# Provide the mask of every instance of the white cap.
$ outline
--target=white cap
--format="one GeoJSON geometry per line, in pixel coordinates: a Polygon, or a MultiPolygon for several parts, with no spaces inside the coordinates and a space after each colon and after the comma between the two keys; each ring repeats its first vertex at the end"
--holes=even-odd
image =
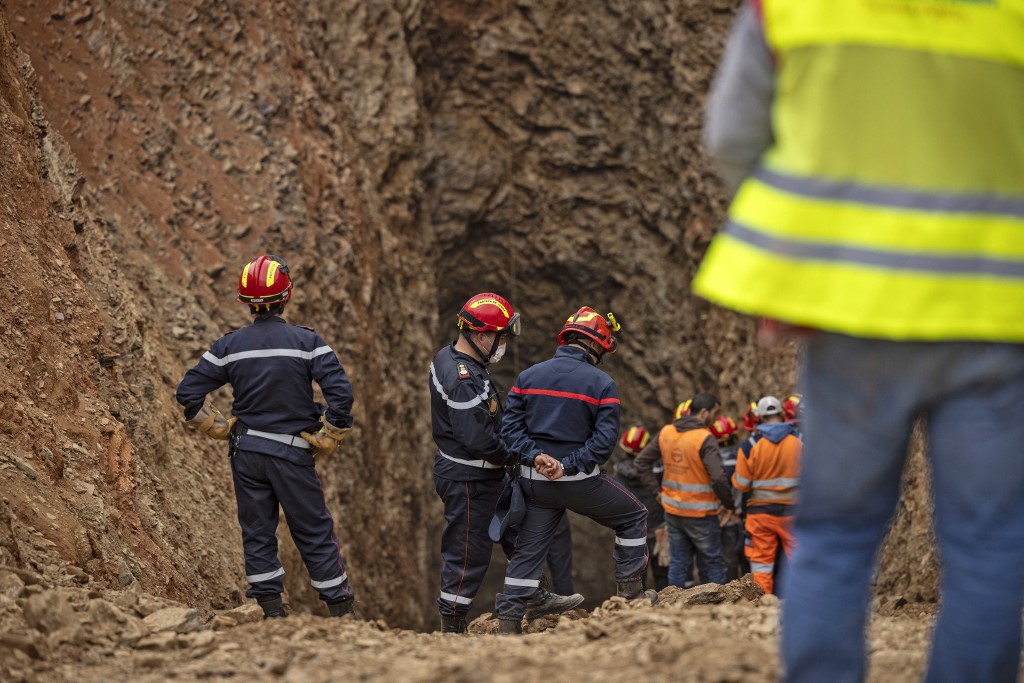
{"type": "Polygon", "coordinates": [[[758,401],[757,406],[757,415],[762,418],[783,413],[783,407],[779,399],[773,396],[765,396],[758,401]]]}

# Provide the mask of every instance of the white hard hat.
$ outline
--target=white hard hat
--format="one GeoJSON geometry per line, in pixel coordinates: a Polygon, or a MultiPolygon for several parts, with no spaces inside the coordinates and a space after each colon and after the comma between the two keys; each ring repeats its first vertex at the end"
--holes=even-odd
{"type": "Polygon", "coordinates": [[[765,396],[758,401],[757,406],[757,415],[762,418],[783,413],[783,406],[779,399],[773,396],[765,396]]]}

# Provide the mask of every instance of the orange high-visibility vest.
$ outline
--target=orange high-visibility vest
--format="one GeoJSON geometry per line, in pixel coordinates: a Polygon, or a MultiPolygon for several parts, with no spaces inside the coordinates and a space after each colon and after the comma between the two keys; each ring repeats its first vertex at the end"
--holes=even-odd
{"type": "Polygon", "coordinates": [[[776,444],[767,438],[760,439],[747,456],[740,452],[737,459],[736,469],[733,478],[733,484],[739,491],[752,492],[748,500],[749,512],[756,512],[756,506],[767,504],[793,504],[797,502],[800,473],[800,467],[803,443],[795,435],[789,434],[776,444]]]}
{"type": "Polygon", "coordinates": [[[661,491],[661,501],[666,514],[687,517],[703,517],[718,513],[719,501],[711,486],[711,481],[700,455],[701,444],[712,435],[707,429],[694,429],[680,432],[671,424],[664,427],[659,434],[659,448],[664,466],[664,472],[661,491]]]}

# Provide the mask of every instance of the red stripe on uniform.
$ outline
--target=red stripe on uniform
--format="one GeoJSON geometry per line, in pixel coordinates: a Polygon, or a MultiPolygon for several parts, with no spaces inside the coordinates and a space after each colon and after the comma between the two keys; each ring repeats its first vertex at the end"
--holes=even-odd
{"type": "Polygon", "coordinates": [[[579,393],[565,392],[552,390],[536,389],[523,389],[516,386],[511,387],[511,393],[527,395],[540,395],[579,400],[596,405],[611,404],[620,404],[620,398],[611,398],[599,399],[579,393]]]}

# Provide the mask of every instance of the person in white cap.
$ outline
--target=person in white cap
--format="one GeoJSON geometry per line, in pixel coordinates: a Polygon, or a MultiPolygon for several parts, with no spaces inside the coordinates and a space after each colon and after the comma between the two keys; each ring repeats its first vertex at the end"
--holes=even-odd
{"type": "Polygon", "coordinates": [[[775,560],[780,542],[787,557],[791,554],[794,545],[791,531],[793,510],[797,497],[803,443],[795,435],[796,424],[784,421],[785,414],[781,401],[773,396],[765,396],[757,403],[757,414],[761,421],[756,430],[763,436],[754,446],[748,455],[740,451],[732,481],[736,489],[750,494],[747,498],[747,513],[745,526],[750,543],[745,547],[754,581],[768,594],[773,593],[775,560]]]}

